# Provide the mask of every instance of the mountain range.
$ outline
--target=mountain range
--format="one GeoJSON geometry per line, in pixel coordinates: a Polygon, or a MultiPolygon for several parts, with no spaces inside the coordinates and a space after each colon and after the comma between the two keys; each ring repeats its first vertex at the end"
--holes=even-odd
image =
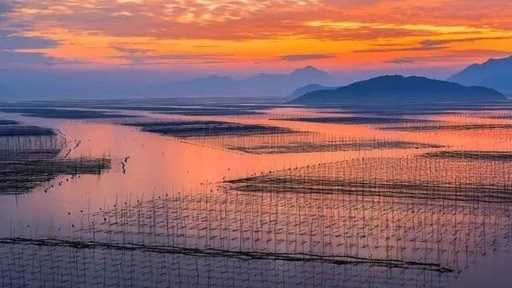
{"type": "Polygon", "coordinates": [[[328,83],[330,80],[330,74],[311,66],[308,66],[304,68],[298,69],[288,74],[281,74],[261,73],[242,79],[236,79],[225,76],[212,76],[179,82],[166,84],[162,90],[168,91],[167,94],[173,96],[210,97],[237,96],[249,97],[278,96],[286,95],[292,90],[310,83],[328,83]]]}
{"type": "MultiPolygon", "coordinates": [[[[262,73],[243,77],[215,75],[188,80],[189,76],[167,71],[142,71],[117,69],[109,70],[83,70],[71,71],[55,69],[45,70],[10,69],[0,69],[0,100],[19,99],[49,100],[68,99],[130,99],[163,98],[189,99],[205,97],[214,98],[258,98],[273,99],[277,101],[285,101],[287,96],[292,99],[317,90],[323,90],[334,89],[360,79],[366,79],[381,75],[382,71],[368,71],[359,73],[358,71],[340,71],[328,73],[312,66],[308,66],[288,73],[262,73]],[[294,91],[291,96],[289,91],[294,91]]],[[[473,64],[447,80],[467,86],[481,86],[495,89],[508,96],[512,96],[512,82],[509,75],[512,70],[512,57],[497,59],[492,59],[482,64],[473,64]]],[[[413,71],[400,71],[406,74],[411,75],[418,74],[413,71]]]]}
{"type": "Polygon", "coordinates": [[[512,95],[512,56],[499,59],[491,59],[484,63],[480,64],[474,64],[469,66],[460,72],[449,78],[450,81],[456,82],[465,85],[475,85],[489,87],[497,90],[508,95],[512,95]]]}
{"type": "Polygon", "coordinates": [[[488,88],[475,86],[468,87],[456,83],[414,76],[408,77],[396,75],[378,77],[363,81],[356,82],[347,86],[333,89],[319,90],[309,92],[291,101],[292,104],[313,105],[362,104],[360,103],[377,104],[384,104],[388,103],[399,104],[422,103],[456,102],[485,101],[504,100],[505,96],[496,90],[488,88]]]}
{"type": "Polygon", "coordinates": [[[184,80],[177,80],[188,77],[162,71],[147,71],[113,70],[98,71],[94,70],[61,71],[56,69],[45,71],[37,71],[20,69],[16,70],[0,69],[0,100],[19,99],[50,100],[69,99],[119,99],[152,98],[181,98],[186,99],[206,97],[213,98],[228,97],[245,98],[270,97],[278,99],[285,96],[298,87],[311,83],[326,84],[334,82],[331,74],[311,66],[308,66],[288,73],[261,73],[244,77],[234,77],[214,75],[184,80]]]}

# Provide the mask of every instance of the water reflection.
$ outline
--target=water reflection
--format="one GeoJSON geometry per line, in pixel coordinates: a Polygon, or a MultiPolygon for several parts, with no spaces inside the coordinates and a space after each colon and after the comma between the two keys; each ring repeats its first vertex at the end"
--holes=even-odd
{"type": "MultiPolygon", "coordinates": [[[[23,196],[3,197],[0,206],[0,230],[4,238],[0,243],[0,278],[2,287],[36,286],[89,287],[198,287],[202,286],[225,287],[446,287],[457,282],[460,276],[480,262],[509,249],[512,236],[511,205],[504,201],[484,201],[490,191],[509,197],[509,162],[496,163],[451,159],[424,159],[426,152],[453,151],[510,151],[512,129],[437,130],[428,132],[383,130],[381,125],[355,125],[299,122],[276,120],[278,116],[295,117],[307,115],[320,115],[319,111],[280,109],[265,115],[203,117],[184,117],[176,119],[210,119],[284,127],[302,132],[294,135],[265,135],[237,137],[203,137],[183,139],[162,136],[111,123],[88,121],[43,120],[21,117],[15,119],[56,128],[63,133],[71,144],[70,157],[106,155],[112,159],[112,170],[102,175],[83,176],[64,182],[47,193],[42,193],[48,183],[23,196]],[[247,190],[225,185],[226,180],[259,179],[264,176],[265,181],[245,183],[247,190]],[[293,144],[305,143],[325,145],[319,149],[293,144]],[[365,188],[377,193],[362,193],[361,180],[366,180],[365,188]],[[397,147],[382,143],[416,143],[397,147]],[[458,197],[435,197],[447,192],[458,197]],[[313,193],[318,190],[330,189],[329,193],[313,193]],[[286,176],[277,180],[267,175],[286,176]],[[404,191],[416,197],[403,197],[404,191]],[[364,160],[368,165],[354,166],[364,160]],[[285,153],[266,153],[277,150],[285,153]],[[259,153],[251,153],[257,147],[259,153]]],[[[502,119],[435,115],[422,118],[449,122],[453,125],[506,122],[502,119]]],[[[159,117],[167,120],[175,117],[159,117]]]]}

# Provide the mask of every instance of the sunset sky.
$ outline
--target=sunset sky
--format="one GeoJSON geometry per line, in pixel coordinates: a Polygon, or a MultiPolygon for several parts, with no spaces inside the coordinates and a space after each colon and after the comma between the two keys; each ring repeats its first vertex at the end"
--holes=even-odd
{"type": "Polygon", "coordinates": [[[480,62],[492,57],[501,57],[512,53],[512,0],[314,0],[169,0],[165,1],[143,0],[0,0],[0,63],[5,67],[56,67],[91,68],[130,67],[184,71],[205,70],[226,72],[283,71],[307,65],[313,65],[330,70],[393,69],[397,67],[455,69],[473,62],[480,62]]]}

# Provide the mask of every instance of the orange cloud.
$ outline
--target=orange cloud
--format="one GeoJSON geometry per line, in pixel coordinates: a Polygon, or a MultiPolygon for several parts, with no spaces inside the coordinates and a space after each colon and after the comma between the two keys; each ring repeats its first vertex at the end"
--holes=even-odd
{"type": "Polygon", "coordinates": [[[218,67],[222,69],[260,66],[277,67],[291,67],[298,63],[319,65],[328,68],[339,68],[359,66],[380,67],[399,65],[460,65],[464,62],[480,61],[490,56],[503,55],[512,52],[512,3],[507,0],[492,0],[488,1],[466,0],[387,1],[381,0],[170,0],[165,1],[147,0],[92,0],[48,1],[28,0],[10,6],[0,27],[22,37],[36,37],[56,41],[58,45],[33,51],[53,58],[92,65],[152,65],[194,69],[201,66],[218,67]]]}

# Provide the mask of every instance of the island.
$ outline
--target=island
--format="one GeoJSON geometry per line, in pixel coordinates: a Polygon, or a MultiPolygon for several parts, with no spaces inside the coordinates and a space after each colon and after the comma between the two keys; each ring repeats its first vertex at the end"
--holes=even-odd
{"type": "Polygon", "coordinates": [[[363,81],[356,82],[347,86],[331,89],[323,89],[310,92],[294,99],[290,102],[291,104],[310,105],[318,106],[344,104],[383,104],[390,103],[395,104],[457,102],[473,102],[496,101],[505,100],[506,98],[503,94],[493,89],[475,86],[470,87],[451,82],[431,79],[423,77],[414,76],[406,77],[398,75],[391,75],[387,76],[382,76],[363,81]]]}

